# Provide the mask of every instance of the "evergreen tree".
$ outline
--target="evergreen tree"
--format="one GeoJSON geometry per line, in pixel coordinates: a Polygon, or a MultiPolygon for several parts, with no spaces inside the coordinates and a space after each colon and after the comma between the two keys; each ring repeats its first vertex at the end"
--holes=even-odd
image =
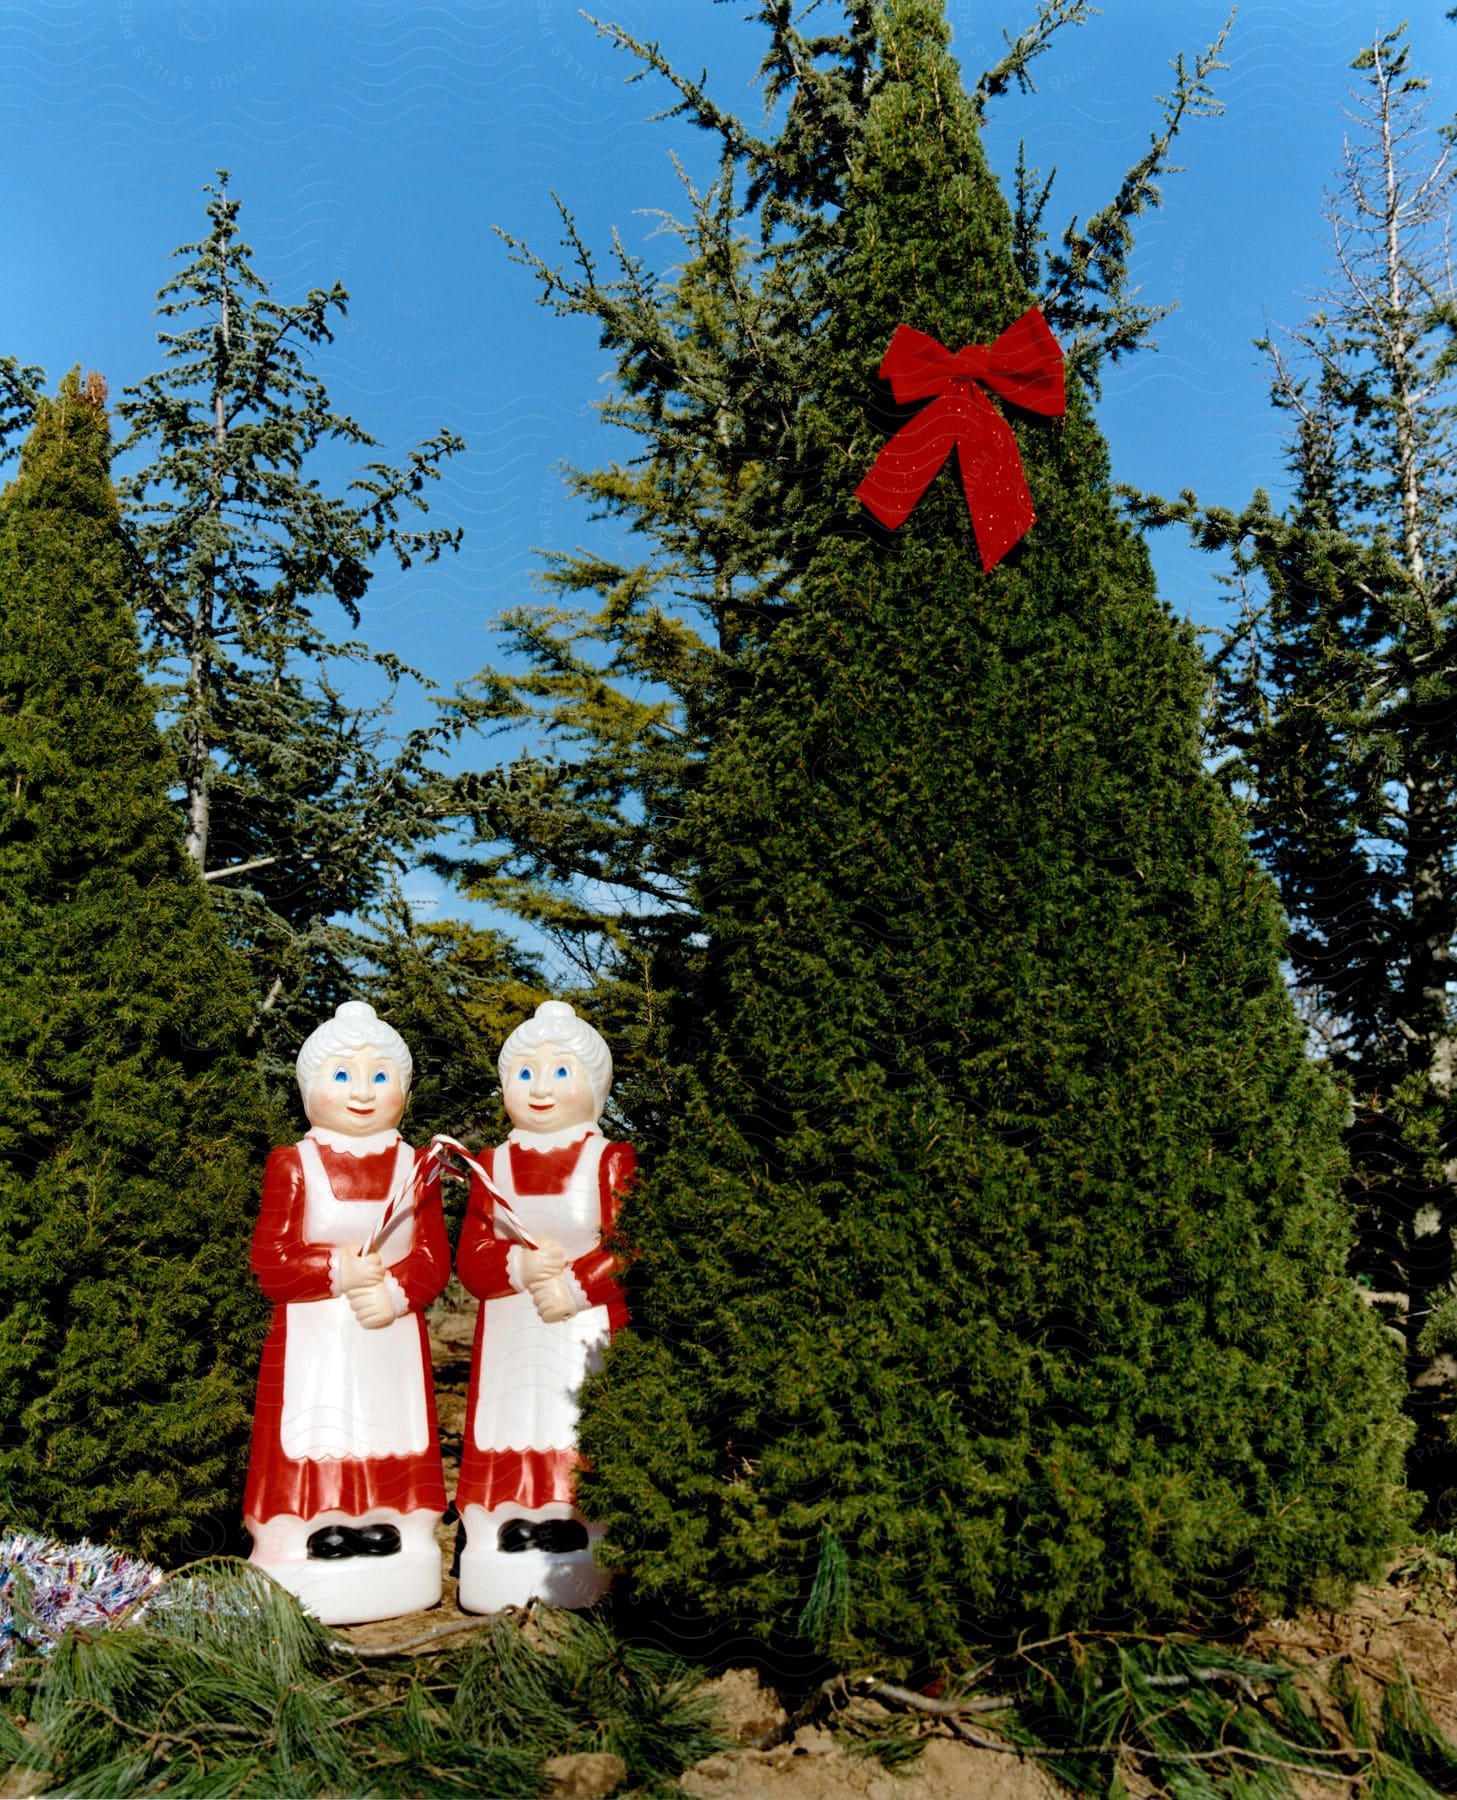
{"type": "Polygon", "coordinates": [[[140,671],[130,578],[111,484],[103,384],[70,376],[54,402],[41,401],[16,480],[0,498],[0,1210],[0,1494],[8,1521],[62,1534],[108,1538],[152,1555],[216,1545],[234,1530],[262,1319],[248,1269],[248,1234],[266,1136],[255,1064],[243,1051],[250,1014],[244,974],[226,947],[196,869],[184,858],[167,790],[172,770],[140,671]]]}
{"type": "Polygon", "coordinates": [[[1224,1619],[1249,1599],[1286,1606],[1371,1570],[1402,1523],[1397,1382],[1389,1346],[1346,1280],[1339,1091],[1307,1057],[1280,971],[1283,935],[1273,893],[1199,752],[1203,673],[1192,641],[1157,600],[1144,548],[1113,507],[1106,452],[1078,380],[1058,423],[1008,410],[1038,512],[1033,532],[988,574],[949,468],[896,534],[874,527],[851,493],[907,410],[891,407],[873,374],[902,320],[951,347],[991,343],[1026,307],[1039,245],[1012,217],[991,177],[935,0],[898,0],[853,14],[863,44],[863,118],[806,282],[818,330],[803,348],[796,404],[780,435],[783,599],[737,654],[735,706],[720,710],[679,830],[706,946],[696,1016],[678,1035],[678,1116],[623,1216],[637,1329],[617,1338],[583,1408],[583,1508],[608,1522],[611,1555],[656,1602],[771,1635],[799,1632],[835,1658],[959,1659],[993,1626],[1224,1619]]]}
{"type": "MultiPolygon", "coordinates": [[[[1329,203],[1332,281],[1303,327],[1268,342],[1275,405],[1288,417],[1292,501],[1282,513],[1260,492],[1241,513],[1183,501],[1145,503],[1151,520],[1185,519],[1205,546],[1233,554],[1242,615],[1221,649],[1211,734],[1226,782],[1245,799],[1255,848],[1276,879],[1292,928],[1289,953],[1295,986],[1318,1049],[1353,1091],[1352,1188],[1360,1224],[1359,1268],[1371,1296],[1408,1338],[1416,1413],[1432,1439],[1455,1398],[1429,1353],[1457,1331],[1454,1267],[1457,1189],[1453,935],[1457,933],[1457,674],[1452,661],[1457,612],[1457,360],[1452,347],[1457,298],[1449,256],[1457,172],[1450,132],[1431,131],[1422,80],[1401,29],[1378,36],[1353,62],[1361,77],[1338,190],[1329,203]]],[[[1439,1459],[1417,1465],[1426,1486],[1450,1484],[1451,1468],[1439,1459]]]]}
{"type": "Polygon", "coordinates": [[[248,962],[271,1042],[290,1047],[351,988],[353,966],[368,948],[345,920],[380,905],[398,868],[441,823],[427,796],[431,757],[444,729],[431,725],[395,740],[388,725],[396,686],[414,675],[395,658],[331,639],[314,608],[327,595],[355,627],[376,560],[386,555],[405,568],[456,547],[460,530],[406,524],[406,515],[428,511],[426,491],[461,441],[445,429],[412,451],[400,467],[369,461],[342,496],[325,492],[314,467],[330,444],[371,449],[376,440],[334,406],[310,359],[348,303],[338,283],[289,306],[274,299],[238,229],[239,204],[221,171],[208,203],[208,236],[177,251],[186,264],[159,292],[159,312],[176,326],[162,335],[167,366],[127,391],[117,410],[130,429],[120,448],[149,458],[119,489],[137,569],[136,594],[152,661],[170,682],[167,723],[179,766],[186,849],[225,912],[230,936],[248,962]],[[387,690],[383,701],[361,708],[344,697],[340,668],[370,664],[387,690]]]}
{"type": "MultiPolygon", "coordinates": [[[[681,826],[705,750],[741,693],[740,661],[772,627],[798,579],[791,437],[811,371],[824,261],[837,255],[846,172],[858,159],[877,67],[876,8],[847,5],[843,28],[806,36],[788,0],[765,0],[756,13],[769,39],[761,70],[767,106],[782,122],[767,140],[719,107],[702,82],[677,74],[657,46],[602,25],[617,47],[675,87],[680,112],[719,146],[720,168],[705,190],[685,178],[684,217],[661,222],[673,245],[673,267],[661,273],[615,241],[613,266],[604,269],[564,210],[566,264],[557,267],[508,239],[558,315],[592,319],[615,362],[617,387],[600,411],[637,454],[569,476],[572,492],[644,547],[638,559],[586,548],[547,557],[547,603],[523,605],[505,617],[512,665],[482,673],[457,709],[463,721],[484,732],[534,733],[535,742],[507,765],[460,779],[454,793],[479,845],[470,857],[438,859],[473,895],[525,918],[578,973],[593,1016],[617,1047],[620,1099],[640,1139],[654,1137],[673,1109],[672,1019],[695,1011],[702,925],[690,887],[696,848],[681,826]]],[[[1109,203],[1070,223],[1045,259],[1043,223],[1054,185],[1020,159],[1015,256],[1079,377],[1095,387],[1101,366],[1140,347],[1166,309],[1140,303],[1127,278],[1135,221],[1158,204],[1174,141],[1190,120],[1219,111],[1210,87],[1224,34],[1189,67],[1180,57],[1156,128],[1109,203]]],[[[1012,87],[1032,88],[1031,69],[1059,29],[1087,22],[1085,0],[1042,0],[1033,21],[974,85],[977,118],[1012,87]]]]}

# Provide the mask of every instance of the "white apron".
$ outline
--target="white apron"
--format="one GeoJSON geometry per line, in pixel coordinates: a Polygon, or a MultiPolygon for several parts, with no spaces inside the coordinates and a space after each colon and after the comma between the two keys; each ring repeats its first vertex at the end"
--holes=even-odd
{"type": "MultiPolygon", "coordinates": [[[[575,1448],[581,1385],[587,1373],[599,1366],[610,1332],[606,1305],[591,1306],[562,1322],[543,1323],[528,1292],[483,1301],[480,1384],[472,1428],[475,1445],[484,1450],[570,1450],[575,1448]]],[[[566,1188],[556,1194],[518,1195],[512,1178],[509,1144],[496,1146],[491,1179],[534,1242],[551,1236],[561,1244],[568,1264],[598,1247],[601,1235],[599,1165],[608,1140],[595,1131],[587,1135],[566,1188]]]]}
{"type": "MultiPolygon", "coordinates": [[[[367,1329],[355,1318],[346,1295],[287,1305],[283,1394],[280,1434],[283,1455],[294,1460],[365,1459],[420,1454],[430,1446],[427,1394],[417,1319],[408,1311],[382,1328],[367,1329]]],[[[315,1142],[307,1137],[298,1143],[305,1192],[303,1236],[308,1243],[358,1249],[379,1226],[392,1194],[401,1193],[391,1227],[377,1250],[387,1267],[404,1260],[413,1245],[415,1220],[407,1185],[414,1175],[415,1151],[402,1141],[398,1146],[389,1192],[377,1202],[339,1201],[334,1195],[315,1142]]]]}

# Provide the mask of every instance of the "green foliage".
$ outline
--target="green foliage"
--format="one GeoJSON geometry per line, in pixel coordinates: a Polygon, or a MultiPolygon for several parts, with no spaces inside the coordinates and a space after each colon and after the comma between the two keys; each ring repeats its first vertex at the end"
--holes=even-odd
{"type": "Polygon", "coordinates": [[[21,365],[14,356],[0,356],[0,462],[9,455],[9,440],[29,429],[34,417],[44,373],[39,367],[21,365]]]}
{"type": "MultiPolygon", "coordinates": [[[[417,925],[403,908],[385,911],[383,933],[370,941],[370,968],[355,990],[401,1033],[414,1056],[415,1072],[403,1129],[413,1143],[422,1144],[438,1131],[472,1144],[499,1141],[509,1127],[500,1102],[497,1057],[505,1037],[549,995],[538,967],[502,935],[454,919],[417,925]]],[[[465,1184],[447,1178],[442,1191],[452,1238],[464,1213],[465,1184]]]]}
{"type": "Polygon", "coordinates": [[[1399,1663],[1395,1679],[1383,1689],[1381,1711],[1382,1739],[1389,1751],[1407,1765],[1438,1794],[1449,1793],[1457,1786],[1457,1749],[1437,1728],[1404,1666],[1399,1663]]]}
{"type": "Polygon", "coordinates": [[[1076,1637],[1020,1650],[996,1671],[1008,1685],[1008,1709],[997,1716],[996,1725],[1075,1793],[1114,1797],[1128,1793],[1123,1775],[1134,1775],[1170,1800],[1274,1800],[1310,1791],[1312,1780],[1341,1780],[1383,1800],[1431,1800],[1451,1790],[1457,1751],[1437,1730],[1400,1662],[1384,1690],[1375,1724],[1345,1658],[1321,1674],[1184,1637],[1137,1640],[1114,1635],[1102,1638],[1076,1637]]]}
{"type": "Polygon", "coordinates": [[[321,600],[338,607],[354,627],[377,560],[387,556],[405,569],[456,548],[461,532],[408,521],[428,511],[428,490],[461,440],[443,429],[396,465],[368,461],[342,496],[327,492],[316,469],[333,446],[372,450],[376,440],[335,408],[312,360],[347,307],[338,283],[287,306],[274,298],[238,232],[239,207],[224,171],[208,191],[208,234],[176,252],[187,261],[159,293],[166,367],[127,390],[118,410],[130,429],[121,447],[146,459],[120,487],[146,641],[168,685],[169,734],[180,772],[186,850],[211,885],[231,938],[249,965],[261,1017],[280,1060],[353,988],[353,967],[367,947],[344,920],[382,904],[394,874],[441,822],[428,797],[432,756],[446,732],[434,724],[395,738],[389,724],[394,693],[415,674],[393,657],[335,640],[315,612],[321,600]],[[345,699],[341,670],[356,680],[365,666],[384,697],[363,707],[345,699]]]}
{"type": "Polygon", "coordinates": [[[1294,984],[1315,1042],[1352,1093],[1352,1190],[1360,1222],[1360,1270],[1390,1317],[1405,1331],[1419,1383],[1412,1404],[1432,1440],[1454,1400],[1430,1363],[1442,1340],[1434,1328],[1453,1284],[1453,1234],[1457,1227],[1457,1100],[1454,1096],[1453,942],[1457,934],[1457,754],[1453,633],[1457,620],[1457,390],[1450,338],[1457,302],[1448,252],[1457,182],[1449,131],[1433,131],[1402,28],[1379,36],[1352,63],[1362,76],[1331,221],[1335,277],[1303,326],[1268,342],[1274,403],[1285,417],[1293,497],[1282,511],[1261,491],[1239,512],[1198,503],[1144,501],[1146,519],[1186,523],[1198,544],[1231,557],[1240,615],[1218,652],[1211,737],[1226,783],[1244,799],[1254,847],[1275,878],[1292,927],[1289,952],[1294,984]]]}
{"type": "MultiPolygon", "coordinates": [[[[671,110],[708,135],[721,151],[716,177],[704,188],[685,177],[682,214],[660,221],[672,266],[659,270],[615,240],[610,257],[597,258],[563,208],[565,262],[556,265],[513,243],[554,313],[594,323],[617,376],[601,414],[627,448],[607,467],[570,472],[570,489],[637,548],[550,554],[544,575],[547,603],[519,607],[504,620],[514,671],[485,670],[460,704],[460,720],[480,731],[535,739],[506,766],[461,779],[455,793],[481,848],[453,867],[474,894],[529,920],[592,991],[592,1014],[611,1035],[622,1074],[618,1097],[640,1143],[656,1139],[675,1111],[676,1022],[694,1032],[701,969],[701,918],[692,890],[698,848],[685,820],[706,752],[739,702],[755,647],[795,599],[802,513],[820,472],[794,448],[815,375],[816,338],[827,304],[825,270],[842,253],[839,220],[881,76],[876,6],[857,0],[837,23],[829,10],[766,0],[755,11],[767,37],[760,79],[778,133],[766,139],[719,106],[702,82],[677,73],[658,47],[611,24],[598,29],[675,92],[671,110]]],[[[1054,326],[1075,341],[1078,376],[1092,382],[1102,359],[1134,348],[1157,316],[1130,291],[1126,272],[1136,217],[1156,205],[1171,146],[1189,119],[1215,110],[1208,79],[1219,65],[1216,44],[1178,74],[1159,129],[1106,208],[1069,225],[1063,254],[1044,260],[1040,209],[1030,201],[1019,227],[1025,279],[1037,290],[1054,326]]],[[[1031,88],[1030,69],[1059,28],[1086,22],[1083,0],[1042,0],[1034,20],[976,85],[979,111],[1013,87],[1031,88]]]]}
{"type": "Polygon", "coordinates": [[[540,1647],[531,1647],[514,1618],[497,1618],[467,1665],[452,1707],[458,1729],[486,1745],[534,1744],[552,1752],[603,1751],[619,1755],[638,1780],[671,1774],[719,1749],[711,1700],[703,1693],[701,1676],[667,1653],[621,1640],[606,1620],[592,1615],[551,1615],[540,1647]]]}
{"type": "Polygon", "coordinates": [[[843,1545],[833,1533],[827,1532],[822,1539],[814,1578],[807,1601],[798,1621],[798,1631],[822,1657],[833,1657],[842,1646],[846,1635],[850,1613],[849,1562],[843,1545]]]}
{"type": "Polygon", "coordinates": [[[63,1536],[108,1535],[149,1555],[226,1540],[234,1524],[261,1321],[247,1266],[249,1220],[267,1136],[255,1066],[245,1052],[249,1009],[243,972],[225,945],[201,882],[183,857],[167,791],[170,767],[140,672],[128,573],[109,476],[104,388],[69,376],[55,402],[42,401],[16,480],[0,499],[0,1492],[10,1519],[63,1536]]]}
{"type": "Polygon", "coordinates": [[[1002,34],[1008,53],[992,68],[984,72],[968,94],[980,120],[984,120],[988,100],[1004,93],[1014,83],[1023,94],[1036,90],[1029,70],[1032,63],[1049,48],[1056,31],[1068,23],[1085,24],[1097,11],[1084,0],[1040,0],[1036,20],[1015,38],[1003,28],[1002,34]]]}
{"type": "Polygon", "coordinates": [[[1070,372],[1097,393],[1100,366],[1151,344],[1153,327],[1174,308],[1141,304],[1129,282],[1129,261],[1134,245],[1136,219],[1161,205],[1160,177],[1172,170],[1170,151],[1187,119],[1219,116],[1224,108],[1213,92],[1210,76],[1227,67],[1220,56],[1234,17],[1233,9],[1220,36],[1187,66],[1182,55],[1175,58],[1173,92],[1157,98],[1163,114],[1159,130],[1150,133],[1149,148],[1126,173],[1114,198],[1081,225],[1076,217],[1065,228],[1058,248],[1044,257],[1042,222],[1053,187],[1053,177],[1039,186],[1040,172],[1027,167],[1024,148],[1019,154],[1014,239],[1016,267],[1063,346],[1070,372]]]}
{"type": "Polygon", "coordinates": [[[1146,1642],[1115,1638],[1073,1640],[1028,1652],[1019,1682],[1019,1706],[999,1719],[1012,1740],[1048,1750],[1045,1766],[1076,1793],[1109,1794],[1110,1760],[1135,1768],[1174,1800],[1229,1794],[1292,1796],[1291,1773],[1330,1772],[1332,1747],[1307,1696],[1292,1682],[1289,1668],[1238,1653],[1226,1646],[1176,1638],[1146,1642]],[[1268,1698],[1265,1705],[1251,1704],[1258,1684],[1268,1698]]]}
{"type": "Polygon", "coordinates": [[[49,1791],[113,1797],[146,1793],[241,1795],[490,1795],[495,1800],[532,1800],[543,1791],[542,1763],[553,1754],[604,1750],[622,1757],[634,1789],[647,1790],[720,1746],[700,1678],[664,1653],[624,1644],[600,1620],[538,1612],[532,1627],[503,1614],[418,1660],[408,1654],[356,1656],[305,1615],[294,1600],[249,1565],[218,1563],[174,1579],[135,1622],[106,1632],[68,1634],[46,1663],[25,1670],[33,1683],[30,1742],[16,1761],[49,1791]]]}
{"type": "Polygon", "coordinates": [[[697,1011],[680,1035],[677,1115],[624,1215],[636,1329],[617,1338],[584,1403],[582,1506],[609,1525],[610,1556],[653,1602],[772,1638],[793,1639],[831,1537],[849,1560],[841,1662],[959,1664],[990,1628],[1228,1617],[1251,1598],[1285,1607],[1369,1573],[1403,1525],[1396,1373],[1390,1348],[1346,1280],[1339,1092],[1311,1063],[1280,975],[1282,931],[1273,893],[1199,752],[1203,671],[1190,637],[1157,601],[1144,548],[1114,511],[1105,451],[1077,382],[1063,422],[1013,419],[1039,518],[1029,538],[986,575],[949,470],[894,536],[870,526],[851,492],[900,416],[874,390],[873,371],[902,319],[953,345],[989,342],[1028,305],[1008,210],[986,166],[937,4],[903,0],[875,14],[876,68],[834,230],[813,288],[822,325],[803,350],[801,401],[781,442],[782,560],[795,582],[737,650],[734,706],[719,713],[678,829],[704,939],[697,1011]]]}

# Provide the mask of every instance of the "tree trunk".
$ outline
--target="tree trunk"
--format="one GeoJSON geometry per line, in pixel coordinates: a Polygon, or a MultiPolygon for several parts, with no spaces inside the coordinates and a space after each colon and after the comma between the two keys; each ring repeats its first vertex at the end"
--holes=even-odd
{"type": "MultiPolygon", "coordinates": [[[[210,820],[209,772],[211,743],[207,723],[211,683],[211,635],[214,627],[217,572],[215,563],[209,569],[194,612],[187,692],[186,751],[184,761],[186,796],[185,850],[200,872],[205,874],[210,820]]],[[[214,380],[213,399],[215,452],[213,490],[209,508],[215,519],[221,520],[227,446],[226,373],[231,345],[229,293],[223,282],[219,331],[220,354],[214,380]]]]}

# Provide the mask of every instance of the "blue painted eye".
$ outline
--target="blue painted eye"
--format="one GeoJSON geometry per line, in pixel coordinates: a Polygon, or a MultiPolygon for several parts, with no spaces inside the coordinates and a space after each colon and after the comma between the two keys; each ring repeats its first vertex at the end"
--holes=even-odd
{"type": "Polygon", "coordinates": [[[569,1077],[569,1071],[565,1065],[559,1065],[554,1072],[554,1078],[558,1080],[567,1080],[569,1077]]]}
{"type": "Polygon", "coordinates": [[[522,1067],[518,1075],[518,1080],[525,1082],[530,1082],[532,1078],[532,1073],[530,1067],[522,1067]]]}
{"type": "Polygon", "coordinates": [[[350,1078],[348,1070],[343,1068],[338,1068],[333,1072],[332,1079],[335,1083],[348,1085],[350,1078]]]}
{"type": "Polygon", "coordinates": [[[372,1078],[375,1085],[388,1085],[390,1077],[386,1071],[377,1071],[372,1078]]]}

